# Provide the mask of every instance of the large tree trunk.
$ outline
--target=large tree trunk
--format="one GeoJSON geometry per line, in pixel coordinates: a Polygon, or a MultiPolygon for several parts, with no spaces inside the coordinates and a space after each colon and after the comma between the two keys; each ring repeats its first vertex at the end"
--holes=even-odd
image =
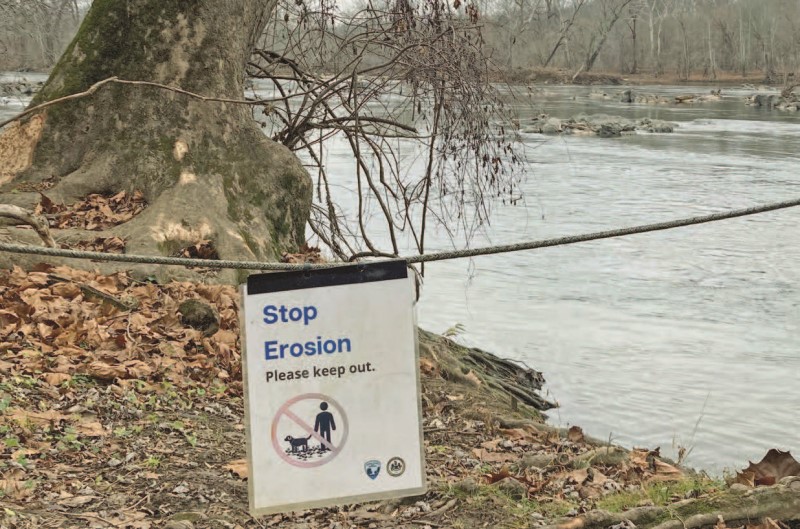
{"type": "MultiPolygon", "coordinates": [[[[9,126],[0,139],[0,202],[31,208],[39,199],[38,193],[25,191],[52,177],[56,184],[44,193],[58,203],[71,204],[90,194],[140,190],[150,205],[138,216],[105,232],[58,230],[54,238],[64,244],[112,234],[126,239],[126,252],[166,255],[204,239],[212,241],[222,259],[274,259],[282,251],[302,243],[311,200],[311,181],[301,164],[289,150],[267,139],[253,120],[249,106],[204,101],[154,87],[107,84],[90,97],[54,106],[18,126],[9,126]],[[16,158],[1,155],[4,147],[16,149],[16,158]]],[[[114,76],[169,85],[207,96],[242,100],[246,61],[255,41],[274,10],[277,0],[95,0],[82,26],[35,100],[34,105],[86,90],[96,82],[114,76]]],[[[24,230],[9,230],[5,239],[26,240],[24,230]]],[[[164,275],[188,275],[174,268],[164,275]]],[[[151,266],[141,268],[151,274],[157,271],[151,266]]],[[[10,262],[7,255],[0,255],[0,261],[10,262]]],[[[13,262],[33,263],[18,257],[13,262]]]]}

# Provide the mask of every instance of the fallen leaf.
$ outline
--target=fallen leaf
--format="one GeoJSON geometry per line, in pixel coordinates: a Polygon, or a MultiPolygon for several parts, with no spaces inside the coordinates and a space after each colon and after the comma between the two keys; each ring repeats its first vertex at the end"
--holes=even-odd
{"type": "Polygon", "coordinates": [[[497,451],[499,445],[503,440],[502,438],[499,438],[481,443],[481,447],[491,451],[497,451]]]}
{"type": "Polygon", "coordinates": [[[36,486],[36,481],[25,480],[25,474],[21,471],[16,470],[2,476],[0,480],[0,490],[4,498],[19,499],[26,498],[34,494],[36,486]]]}
{"type": "Polygon", "coordinates": [[[72,379],[71,375],[64,373],[45,373],[43,376],[45,382],[53,386],[57,386],[72,379]]]}
{"type": "Polygon", "coordinates": [[[469,373],[465,375],[465,378],[469,381],[473,383],[474,385],[478,386],[482,385],[482,381],[480,379],[474,372],[475,371],[470,371],[469,373]]]}
{"type": "Polygon", "coordinates": [[[754,486],[762,485],[765,486],[771,485],[785,477],[792,476],[800,476],[800,463],[793,458],[790,452],[785,452],[775,449],[770,449],[761,461],[755,464],[751,462],[744,472],[752,472],[754,476],[754,486]]]}
{"type": "Polygon", "coordinates": [[[508,465],[504,464],[501,469],[498,473],[489,473],[487,476],[488,484],[493,484],[511,476],[508,465]]]}
{"type": "Polygon", "coordinates": [[[567,436],[568,441],[575,443],[581,443],[584,439],[584,435],[583,430],[577,426],[573,426],[568,429],[567,436]]]}
{"type": "Polygon", "coordinates": [[[246,459],[240,459],[232,461],[223,467],[224,469],[229,470],[234,473],[242,479],[247,479],[249,475],[249,471],[248,466],[246,459]]]}
{"type": "Polygon", "coordinates": [[[511,452],[490,452],[483,448],[476,448],[472,450],[473,455],[482,461],[491,463],[495,462],[502,463],[513,461],[519,459],[519,455],[511,452]]]}
{"type": "Polygon", "coordinates": [[[745,470],[738,472],[733,482],[744,485],[750,487],[755,487],[755,472],[745,470]]]}
{"type": "Polygon", "coordinates": [[[76,496],[58,501],[58,504],[68,507],[79,507],[87,504],[92,502],[96,498],[93,496],[85,496],[76,496]]]}
{"type": "Polygon", "coordinates": [[[127,374],[125,368],[118,366],[113,366],[101,361],[94,361],[87,366],[88,374],[101,380],[113,380],[117,378],[123,377],[127,374]]]}
{"type": "Polygon", "coordinates": [[[104,428],[100,422],[95,421],[79,422],[75,427],[76,431],[81,435],[87,437],[104,437],[108,435],[108,431],[104,428]]]}

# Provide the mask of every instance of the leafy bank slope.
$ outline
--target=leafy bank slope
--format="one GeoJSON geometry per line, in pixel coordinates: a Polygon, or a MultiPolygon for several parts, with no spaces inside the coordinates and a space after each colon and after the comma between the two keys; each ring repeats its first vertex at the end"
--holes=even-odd
{"type": "MultiPolygon", "coordinates": [[[[539,373],[420,330],[424,423],[429,492],[421,497],[280,515],[254,520],[247,514],[238,322],[238,294],[233,287],[185,283],[161,285],[137,282],[125,274],[99,275],[68,268],[43,265],[33,272],[0,270],[0,528],[224,528],[537,527],[560,523],[564,529],[617,526],[671,529],[727,525],[716,518],[719,511],[739,525],[754,524],[765,515],[787,520],[800,517],[800,482],[787,478],[779,485],[751,491],[740,485],[733,492],[721,484],[677,468],[650,450],[628,451],[586,439],[578,427],[565,432],[544,425],[540,411],[550,405],[535,392],[544,383],[539,373]]],[[[779,522],[766,520],[763,529],[779,529],[779,522]]]]}

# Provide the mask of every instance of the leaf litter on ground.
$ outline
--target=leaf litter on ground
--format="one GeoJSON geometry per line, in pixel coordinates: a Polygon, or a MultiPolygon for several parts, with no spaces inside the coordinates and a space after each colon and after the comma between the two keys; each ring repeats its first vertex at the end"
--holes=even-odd
{"type": "MultiPolygon", "coordinates": [[[[452,380],[445,362],[455,346],[445,338],[426,339],[428,353],[421,356],[425,447],[430,491],[422,497],[283,514],[256,521],[248,515],[237,292],[234,287],[176,282],[164,285],[138,281],[123,273],[105,275],[43,264],[29,273],[17,268],[0,272],[0,453],[0,526],[23,529],[44,526],[149,528],[181,523],[190,527],[342,527],[448,527],[460,520],[470,526],[538,526],[560,516],[581,514],[595,508],[602,499],[626,491],[640,491],[649,484],[685,480],[685,471],[661,459],[658,449],[623,450],[590,442],[576,426],[563,433],[542,425],[533,412],[522,417],[516,404],[502,404],[489,385],[468,379],[452,380]],[[178,307],[189,299],[208,304],[219,317],[219,326],[210,336],[183,323],[178,307]]],[[[794,470],[781,454],[758,463],[762,475],[794,470]]]]}

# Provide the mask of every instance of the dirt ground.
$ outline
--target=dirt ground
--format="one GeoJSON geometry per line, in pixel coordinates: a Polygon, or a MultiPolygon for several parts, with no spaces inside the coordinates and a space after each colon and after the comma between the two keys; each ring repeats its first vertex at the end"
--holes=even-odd
{"type": "MultiPolygon", "coordinates": [[[[739,485],[741,496],[732,501],[726,484],[683,469],[659,457],[657,449],[625,450],[586,438],[577,426],[565,432],[546,426],[537,407],[547,407],[543,398],[520,393],[542,384],[541,374],[523,367],[514,368],[483,351],[468,349],[446,338],[420,331],[425,446],[429,491],[419,497],[270,516],[255,520],[248,514],[241,374],[238,341],[238,295],[232,287],[184,283],[162,285],[138,282],[123,274],[104,276],[62,267],[41,266],[36,272],[0,271],[0,527],[4,529],[61,528],[181,529],[218,528],[420,528],[537,527],[560,523],[564,529],[617,526],[633,519],[639,527],[657,527],[682,519],[679,529],[706,526],[682,522],[698,516],[746,504],[758,484],[739,485]],[[186,300],[195,300],[212,307],[216,322],[188,315],[186,300]]],[[[785,504],[799,494],[781,474],[774,489],[785,504]]],[[[790,526],[763,516],[751,520],[750,528],[779,529],[790,526]]],[[[714,514],[712,526],[727,528],[714,514]]]]}

